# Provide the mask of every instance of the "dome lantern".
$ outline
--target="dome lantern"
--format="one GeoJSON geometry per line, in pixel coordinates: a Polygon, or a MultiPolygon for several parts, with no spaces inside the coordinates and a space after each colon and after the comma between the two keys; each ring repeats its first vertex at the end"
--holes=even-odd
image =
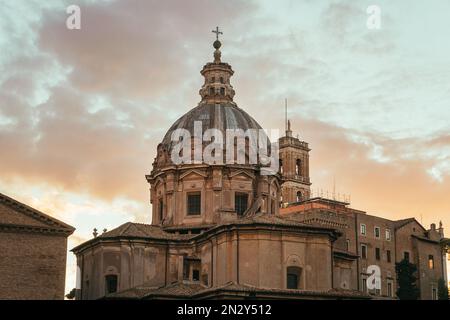
{"type": "Polygon", "coordinates": [[[215,103],[232,102],[235,92],[230,83],[230,79],[234,72],[229,64],[221,61],[221,53],[220,49],[222,44],[219,40],[219,34],[223,34],[217,26],[212,32],[216,34],[216,39],[213,44],[214,50],[214,62],[207,63],[203,68],[201,72],[205,79],[204,83],[199,92],[202,98],[201,103],[215,103]]]}

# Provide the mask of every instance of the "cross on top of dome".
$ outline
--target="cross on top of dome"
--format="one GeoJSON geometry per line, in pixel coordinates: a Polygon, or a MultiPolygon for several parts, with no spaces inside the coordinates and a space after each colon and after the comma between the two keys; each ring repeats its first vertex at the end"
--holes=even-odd
{"type": "Polygon", "coordinates": [[[216,34],[216,41],[220,40],[219,39],[219,34],[223,35],[223,32],[220,31],[218,26],[217,25],[216,30],[211,30],[213,31],[211,32],[216,34]]]}

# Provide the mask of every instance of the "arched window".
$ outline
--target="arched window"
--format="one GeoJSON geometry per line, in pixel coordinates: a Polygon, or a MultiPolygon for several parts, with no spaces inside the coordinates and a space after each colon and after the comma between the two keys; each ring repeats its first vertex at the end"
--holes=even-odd
{"type": "Polygon", "coordinates": [[[302,195],[301,191],[297,191],[296,196],[296,202],[301,202],[302,200],[302,195]]]}
{"type": "Polygon", "coordinates": [[[220,77],[220,83],[224,84],[222,83],[224,83],[224,78],[222,77],[220,77]]]}
{"type": "Polygon", "coordinates": [[[289,266],[291,267],[287,267],[287,276],[286,281],[287,289],[298,289],[302,286],[300,286],[301,276],[301,268],[294,266],[289,266]]]}
{"type": "Polygon", "coordinates": [[[301,160],[299,159],[296,160],[295,174],[297,175],[301,175],[301,160]]]}
{"type": "Polygon", "coordinates": [[[283,163],[282,159],[279,159],[279,170],[280,174],[283,174],[283,163]]]}
{"type": "Polygon", "coordinates": [[[117,290],[118,279],[117,275],[106,275],[105,278],[105,292],[106,294],[110,294],[116,292],[117,290]]]}
{"type": "Polygon", "coordinates": [[[214,88],[211,87],[209,91],[210,91],[210,95],[214,95],[215,91],[214,92],[214,88]]]}

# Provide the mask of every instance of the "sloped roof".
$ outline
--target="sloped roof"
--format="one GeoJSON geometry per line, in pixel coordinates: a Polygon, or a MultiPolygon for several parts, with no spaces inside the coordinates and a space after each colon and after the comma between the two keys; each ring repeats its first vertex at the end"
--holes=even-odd
{"type": "Polygon", "coordinates": [[[148,286],[144,285],[111,294],[110,294],[104,298],[109,299],[138,299],[149,298],[157,296],[159,297],[182,298],[188,298],[201,291],[205,290],[207,287],[199,283],[187,282],[177,282],[163,287],[148,286]]]}
{"type": "Polygon", "coordinates": [[[198,237],[202,237],[206,234],[212,233],[224,228],[234,226],[257,225],[271,227],[286,227],[303,229],[304,231],[313,232],[339,233],[335,228],[313,226],[279,216],[263,214],[258,214],[252,216],[235,219],[212,226],[204,232],[199,234],[178,234],[166,232],[164,227],[153,225],[138,223],[127,222],[114,229],[89,240],[72,249],[75,252],[90,244],[94,243],[98,241],[116,238],[132,238],[137,239],[160,240],[187,241],[198,237]]]}
{"type": "Polygon", "coordinates": [[[20,219],[21,217],[17,216],[17,220],[10,216],[7,222],[0,223],[1,226],[5,228],[18,229],[36,230],[38,229],[43,232],[55,232],[70,235],[75,231],[75,228],[59,220],[33,208],[12,198],[0,193],[0,203],[12,209],[15,213],[24,215],[24,219],[20,219]]]}
{"type": "Polygon", "coordinates": [[[177,234],[166,232],[159,226],[139,223],[127,222],[112,230],[108,231],[77,246],[71,250],[75,252],[89,244],[93,243],[97,241],[119,238],[148,239],[149,240],[188,240],[196,236],[195,234],[177,234]]]}
{"type": "Polygon", "coordinates": [[[212,287],[199,292],[196,296],[206,295],[206,294],[215,292],[216,291],[231,291],[247,293],[268,294],[272,294],[286,296],[297,297],[301,298],[303,296],[319,296],[333,298],[341,297],[344,298],[356,298],[371,299],[368,295],[362,292],[353,290],[336,289],[326,290],[312,290],[290,289],[269,288],[265,288],[257,287],[251,285],[245,284],[239,284],[235,282],[230,282],[218,287],[212,287]]]}
{"type": "Polygon", "coordinates": [[[394,221],[395,230],[399,229],[406,225],[410,223],[415,222],[425,231],[427,230],[414,218],[408,218],[406,219],[405,219],[394,221]]]}
{"type": "Polygon", "coordinates": [[[187,282],[179,282],[158,288],[144,285],[129,289],[106,296],[105,299],[141,299],[164,298],[177,298],[184,299],[188,298],[203,299],[223,293],[243,295],[273,296],[296,298],[316,297],[331,298],[345,298],[370,299],[370,297],[362,292],[351,290],[336,289],[326,290],[301,290],[257,287],[246,284],[239,284],[235,282],[229,282],[219,286],[213,287],[207,287],[199,283],[187,282]]]}
{"type": "Polygon", "coordinates": [[[153,225],[138,223],[127,222],[112,230],[104,233],[98,236],[97,238],[106,238],[123,237],[146,238],[159,239],[163,240],[167,240],[188,239],[193,237],[193,235],[182,235],[165,232],[161,227],[153,225]]]}

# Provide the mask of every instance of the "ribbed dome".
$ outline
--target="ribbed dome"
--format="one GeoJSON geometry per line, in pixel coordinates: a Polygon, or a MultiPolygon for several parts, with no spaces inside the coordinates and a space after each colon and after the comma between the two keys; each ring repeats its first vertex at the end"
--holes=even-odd
{"type": "Polygon", "coordinates": [[[233,103],[222,103],[220,104],[201,104],[184,115],[173,124],[164,137],[162,144],[166,146],[169,151],[171,148],[171,136],[173,131],[177,129],[185,129],[189,131],[193,137],[194,133],[194,121],[201,121],[203,133],[207,130],[213,128],[221,130],[225,140],[225,133],[227,129],[242,129],[244,132],[248,129],[261,129],[261,126],[249,115],[243,110],[239,108],[233,103]]]}

